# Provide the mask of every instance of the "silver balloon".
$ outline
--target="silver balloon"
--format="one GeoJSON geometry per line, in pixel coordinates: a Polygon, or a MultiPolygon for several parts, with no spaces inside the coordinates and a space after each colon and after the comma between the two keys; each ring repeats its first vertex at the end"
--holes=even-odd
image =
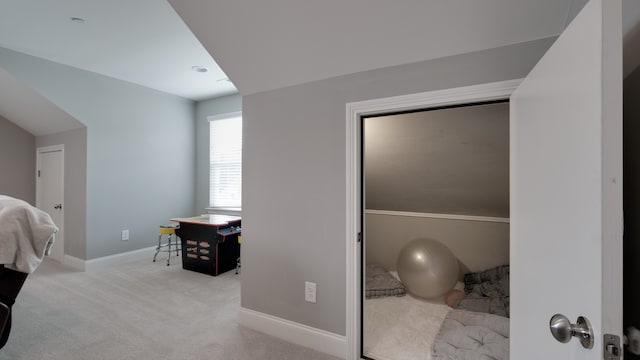
{"type": "Polygon", "coordinates": [[[416,296],[426,298],[436,298],[442,296],[454,287],[458,279],[458,261],[448,248],[440,242],[430,239],[417,239],[410,242],[401,250],[397,259],[396,267],[401,281],[410,293],[416,296]]]}

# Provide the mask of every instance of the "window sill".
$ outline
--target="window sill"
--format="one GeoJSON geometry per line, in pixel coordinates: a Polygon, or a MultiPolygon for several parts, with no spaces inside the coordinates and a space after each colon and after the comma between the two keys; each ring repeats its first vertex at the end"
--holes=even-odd
{"type": "Polygon", "coordinates": [[[214,214],[229,215],[240,216],[241,214],[241,208],[212,208],[211,207],[204,209],[210,214],[214,214]]]}

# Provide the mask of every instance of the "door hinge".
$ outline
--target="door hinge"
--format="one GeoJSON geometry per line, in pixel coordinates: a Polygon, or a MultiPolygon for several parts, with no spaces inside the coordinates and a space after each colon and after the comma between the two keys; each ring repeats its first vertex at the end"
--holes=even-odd
{"type": "Polygon", "coordinates": [[[360,242],[358,243],[362,242],[362,232],[359,232],[357,238],[357,242],[360,242]]]}
{"type": "Polygon", "coordinates": [[[37,176],[40,177],[41,175],[40,174],[40,170],[37,171],[37,176]]]}
{"type": "Polygon", "coordinates": [[[617,360],[621,359],[622,349],[620,343],[620,337],[616,335],[608,334],[604,334],[603,351],[603,360],[617,360]]]}

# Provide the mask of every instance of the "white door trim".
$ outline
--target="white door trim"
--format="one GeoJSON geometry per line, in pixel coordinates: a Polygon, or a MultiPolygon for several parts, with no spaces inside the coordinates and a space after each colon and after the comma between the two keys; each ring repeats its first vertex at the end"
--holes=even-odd
{"type": "Polygon", "coordinates": [[[360,229],[359,218],[362,210],[359,202],[360,194],[360,120],[362,116],[389,112],[404,111],[444,106],[507,99],[520,83],[522,79],[506,81],[412,94],[350,103],[346,104],[346,187],[347,191],[346,202],[346,295],[346,324],[347,360],[359,359],[360,323],[360,272],[358,268],[359,244],[357,240],[360,229]]]}
{"type": "MultiPolygon", "coordinates": [[[[57,145],[41,147],[36,148],[36,152],[37,154],[42,153],[58,151],[60,151],[64,152],[64,144],[61,144],[57,145]]],[[[39,164],[40,163],[36,164],[39,165],[39,164]]]]}
{"type": "Polygon", "coordinates": [[[61,236],[56,237],[56,246],[62,246],[63,252],[63,258],[59,261],[64,262],[64,204],[64,175],[65,157],[64,144],[41,147],[36,148],[36,169],[35,173],[36,181],[36,207],[42,210],[41,195],[41,188],[40,190],[41,183],[38,174],[38,172],[41,167],[41,157],[40,155],[44,153],[60,151],[62,155],[61,161],[62,165],[62,181],[63,185],[61,191],[62,193],[63,207],[61,215],[61,224],[56,224],[59,228],[58,232],[61,236]]]}

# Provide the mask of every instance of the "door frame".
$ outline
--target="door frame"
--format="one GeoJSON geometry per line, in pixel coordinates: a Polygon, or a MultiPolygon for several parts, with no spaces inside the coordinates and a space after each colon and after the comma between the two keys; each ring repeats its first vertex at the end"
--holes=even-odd
{"type": "Polygon", "coordinates": [[[64,144],[60,144],[58,145],[40,147],[36,148],[36,169],[35,173],[36,181],[36,207],[42,210],[41,197],[42,194],[40,177],[38,175],[41,165],[41,154],[60,151],[62,156],[61,160],[62,168],[62,187],[61,191],[63,207],[61,213],[61,223],[56,225],[59,229],[56,235],[55,246],[62,246],[62,258],[58,259],[61,263],[64,262],[65,253],[64,228],[65,219],[64,214],[65,210],[64,206],[65,192],[64,190],[65,186],[65,153],[64,144]]]}
{"type": "Polygon", "coordinates": [[[361,342],[360,323],[362,286],[361,281],[360,252],[362,243],[358,240],[361,229],[361,219],[363,212],[361,200],[362,182],[361,176],[362,148],[361,136],[362,132],[361,123],[361,118],[365,116],[393,112],[407,111],[435,107],[508,99],[522,81],[521,79],[503,81],[441,90],[348,103],[346,105],[346,249],[346,360],[360,359],[359,353],[361,342]]]}

